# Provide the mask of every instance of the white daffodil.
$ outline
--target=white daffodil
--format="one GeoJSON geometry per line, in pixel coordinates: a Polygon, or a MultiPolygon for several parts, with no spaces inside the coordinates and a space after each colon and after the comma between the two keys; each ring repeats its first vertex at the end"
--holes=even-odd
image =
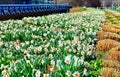
{"type": "Polygon", "coordinates": [[[47,36],[47,33],[44,33],[43,36],[47,36]]]}
{"type": "Polygon", "coordinates": [[[25,41],[26,44],[29,45],[29,41],[25,41]]]}
{"type": "Polygon", "coordinates": [[[66,56],[64,61],[66,64],[70,64],[71,62],[71,55],[67,55],[69,56],[66,56]]]}
{"type": "Polygon", "coordinates": [[[41,52],[42,51],[42,47],[40,46],[36,49],[41,52]]]}
{"type": "Polygon", "coordinates": [[[73,77],[80,77],[80,73],[77,71],[76,70],[73,74],[73,77]]]}
{"type": "Polygon", "coordinates": [[[41,71],[37,70],[35,73],[35,75],[36,77],[40,77],[41,75],[41,71]]]}
{"type": "Polygon", "coordinates": [[[8,73],[6,72],[8,71],[4,70],[2,71],[2,75],[4,75],[8,73]]]}
{"type": "Polygon", "coordinates": [[[62,61],[61,60],[57,60],[57,65],[60,65],[62,61]]]}
{"type": "Polygon", "coordinates": [[[18,45],[17,47],[16,45],[16,50],[20,50],[21,47],[18,45]]]}
{"type": "Polygon", "coordinates": [[[49,77],[49,74],[43,74],[43,77],[49,77]]]}
{"type": "Polygon", "coordinates": [[[51,54],[49,54],[49,58],[52,59],[53,57],[53,55],[51,54]]]}
{"type": "Polygon", "coordinates": [[[51,65],[54,66],[55,66],[55,61],[53,60],[51,60],[51,65]]]}
{"type": "Polygon", "coordinates": [[[34,43],[34,40],[31,40],[31,43],[34,43]]]}
{"type": "Polygon", "coordinates": [[[46,62],[42,59],[41,63],[44,64],[46,62]]]}
{"type": "Polygon", "coordinates": [[[74,57],[74,66],[77,66],[78,64],[78,62],[79,58],[75,56],[74,57]]]}
{"type": "Polygon", "coordinates": [[[84,63],[84,59],[79,59],[78,61],[78,65],[82,65],[84,63]]]}
{"type": "Polygon", "coordinates": [[[0,70],[1,69],[5,68],[4,67],[4,64],[1,64],[0,70]]]}
{"type": "Polygon", "coordinates": [[[27,52],[27,56],[29,59],[31,55],[28,53],[27,52]]]}
{"type": "Polygon", "coordinates": [[[3,44],[3,42],[0,42],[0,46],[4,45],[3,44]]]}
{"type": "Polygon", "coordinates": [[[65,74],[69,77],[70,77],[72,73],[70,72],[72,71],[67,71],[65,74]]]}
{"type": "Polygon", "coordinates": [[[87,69],[85,68],[83,72],[83,75],[87,77],[88,77],[89,74],[88,73],[87,69]]]}

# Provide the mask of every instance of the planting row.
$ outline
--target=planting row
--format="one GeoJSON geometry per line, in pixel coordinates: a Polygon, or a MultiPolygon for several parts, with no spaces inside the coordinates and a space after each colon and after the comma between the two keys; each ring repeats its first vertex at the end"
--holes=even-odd
{"type": "Polygon", "coordinates": [[[101,61],[95,61],[95,57],[93,53],[95,52],[95,47],[96,35],[96,31],[100,29],[101,24],[104,22],[105,18],[105,14],[103,11],[97,10],[90,10],[85,12],[79,13],[69,14],[62,14],[52,15],[40,17],[34,17],[24,18],[21,20],[15,20],[1,21],[0,24],[0,64],[1,64],[0,68],[0,72],[1,72],[0,76],[21,77],[72,77],[70,76],[77,77],[82,77],[86,76],[93,77],[93,76],[98,77],[100,72],[101,65],[101,61]]]}

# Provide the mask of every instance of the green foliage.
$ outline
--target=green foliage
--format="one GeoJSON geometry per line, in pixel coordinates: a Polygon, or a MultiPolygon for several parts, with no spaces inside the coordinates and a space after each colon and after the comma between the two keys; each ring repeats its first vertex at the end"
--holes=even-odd
{"type": "Polygon", "coordinates": [[[100,29],[100,25],[104,22],[105,16],[104,12],[99,10],[93,10],[82,13],[72,14],[66,13],[68,14],[61,14],[53,15],[38,17],[28,18],[24,18],[21,20],[12,20],[4,21],[0,22],[0,65],[1,63],[0,70],[0,75],[5,75],[1,72],[5,72],[12,77],[23,77],[21,76],[30,77],[35,77],[37,74],[39,77],[39,73],[41,73],[40,75],[42,76],[48,74],[52,77],[63,77],[67,76],[66,72],[69,71],[71,72],[71,76],[72,76],[76,73],[80,74],[81,77],[84,76],[84,71],[88,70],[89,75],[90,77],[99,75],[100,63],[99,61],[93,61],[92,56],[94,55],[93,53],[94,47],[94,43],[96,39],[95,34],[96,31],[100,29]],[[93,66],[95,63],[96,67],[93,66]]]}

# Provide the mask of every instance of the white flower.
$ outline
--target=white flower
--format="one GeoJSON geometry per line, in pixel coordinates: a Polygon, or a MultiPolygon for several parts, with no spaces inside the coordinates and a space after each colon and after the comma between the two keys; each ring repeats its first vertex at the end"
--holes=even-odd
{"type": "Polygon", "coordinates": [[[51,65],[54,66],[55,66],[55,61],[53,60],[51,60],[51,65]]]}
{"type": "Polygon", "coordinates": [[[48,52],[48,48],[44,48],[44,51],[47,52],[48,52]]]}
{"type": "Polygon", "coordinates": [[[40,46],[36,49],[41,52],[42,51],[42,47],[40,46]]]}
{"type": "Polygon", "coordinates": [[[78,42],[79,41],[79,37],[77,36],[75,36],[74,39],[75,42],[78,42]]]}
{"type": "Polygon", "coordinates": [[[71,43],[70,40],[67,40],[66,43],[69,44],[71,43]]]}
{"type": "Polygon", "coordinates": [[[43,77],[49,77],[49,74],[43,74],[43,77]]]}
{"type": "Polygon", "coordinates": [[[23,53],[26,54],[29,52],[27,50],[23,50],[23,53]]]}
{"type": "Polygon", "coordinates": [[[5,35],[1,35],[1,38],[5,38],[5,35]]]}
{"type": "Polygon", "coordinates": [[[17,69],[15,65],[14,68],[15,72],[17,72],[17,69]]]}
{"type": "Polygon", "coordinates": [[[85,67],[83,74],[84,76],[88,76],[88,72],[86,68],[85,67]]]}
{"type": "Polygon", "coordinates": [[[50,72],[52,72],[54,69],[55,68],[50,68],[50,72]]]}
{"type": "Polygon", "coordinates": [[[69,77],[71,76],[71,71],[67,71],[65,74],[69,77]]]}
{"type": "Polygon", "coordinates": [[[3,44],[3,42],[0,42],[0,46],[4,45],[3,44]]]}
{"type": "Polygon", "coordinates": [[[21,43],[21,46],[24,47],[25,43],[21,43]]]}
{"type": "Polygon", "coordinates": [[[76,70],[73,74],[74,77],[80,77],[80,73],[77,71],[76,70]]]}
{"type": "Polygon", "coordinates": [[[91,55],[92,53],[92,51],[88,51],[87,54],[87,55],[91,55]]]}
{"type": "Polygon", "coordinates": [[[61,60],[57,60],[57,65],[60,65],[61,64],[61,60]]]}
{"type": "Polygon", "coordinates": [[[37,28],[32,28],[33,31],[37,30],[35,29],[37,28]]]}
{"type": "Polygon", "coordinates": [[[63,46],[63,42],[59,40],[58,43],[60,48],[61,47],[63,46]]]}
{"type": "Polygon", "coordinates": [[[84,65],[88,67],[91,65],[86,61],[84,61],[84,65]]]}
{"type": "Polygon", "coordinates": [[[74,57],[74,65],[77,66],[78,62],[78,60],[79,58],[75,56],[74,57]]]}
{"type": "Polygon", "coordinates": [[[35,35],[32,35],[32,38],[39,38],[35,35]]]}
{"type": "Polygon", "coordinates": [[[34,43],[34,40],[31,40],[31,43],[34,43]]]}
{"type": "Polygon", "coordinates": [[[3,77],[10,77],[9,74],[8,75],[6,70],[3,70],[2,73],[3,77]]]}
{"type": "Polygon", "coordinates": [[[0,70],[1,69],[5,68],[4,67],[4,64],[1,64],[0,70]]]}
{"type": "Polygon", "coordinates": [[[4,75],[8,73],[6,72],[8,71],[4,70],[2,71],[2,75],[4,75]]]}
{"type": "Polygon", "coordinates": [[[25,41],[26,44],[29,45],[29,41],[25,41]]]}
{"type": "Polygon", "coordinates": [[[42,58],[42,62],[40,63],[44,64],[45,62],[42,58]]]}
{"type": "Polygon", "coordinates": [[[79,59],[78,62],[78,66],[83,64],[84,63],[84,59],[79,59]]]}
{"type": "Polygon", "coordinates": [[[43,34],[43,36],[47,36],[47,34],[43,34]]]}
{"type": "Polygon", "coordinates": [[[49,54],[49,58],[52,59],[53,57],[53,55],[51,54],[49,54]]]}
{"type": "Polygon", "coordinates": [[[47,43],[45,46],[46,48],[50,46],[50,43],[47,43]]]}
{"type": "Polygon", "coordinates": [[[71,62],[71,55],[70,55],[66,56],[66,57],[64,61],[66,64],[70,64],[71,62]]]}
{"type": "Polygon", "coordinates": [[[35,74],[36,77],[40,77],[41,73],[38,69],[35,74]]]}
{"type": "Polygon", "coordinates": [[[72,49],[68,49],[68,50],[71,54],[72,50],[72,49]]]}
{"type": "Polygon", "coordinates": [[[16,50],[19,50],[20,48],[20,46],[16,46],[16,50]]]}
{"type": "Polygon", "coordinates": [[[81,55],[84,55],[86,53],[83,51],[81,51],[81,55]]]}
{"type": "Polygon", "coordinates": [[[52,47],[51,48],[50,52],[54,52],[56,48],[52,47]]]}
{"type": "Polygon", "coordinates": [[[28,53],[27,52],[27,56],[29,59],[31,55],[28,53]]]}
{"type": "Polygon", "coordinates": [[[26,63],[29,64],[30,62],[30,60],[26,60],[26,63]]]}
{"type": "Polygon", "coordinates": [[[49,32],[51,31],[47,31],[47,34],[51,33],[49,32]]]}

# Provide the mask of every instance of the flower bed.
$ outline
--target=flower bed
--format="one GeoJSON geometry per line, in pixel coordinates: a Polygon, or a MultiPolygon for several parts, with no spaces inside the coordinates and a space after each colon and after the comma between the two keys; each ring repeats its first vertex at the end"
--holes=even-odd
{"type": "Polygon", "coordinates": [[[61,14],[45,16],[42,17],[24,18],[21,20],[12,20],[4,21],[0,22],[0,64],[1,64],[0,68],[0,72],[1,72],[0,76],[21,77],[41,77],[39,76],[48,77],[71,77],[69,76],[77,77],[81,77],[85,76],[94,77],[92,76],[98,77],[100,72],[101,65],[101,61],[94,61],[95,57],[93,53],[95,52],[95,44],[94,46],[96,39],[96,31],[100,29],[100,25],[104,22],[105,16],[104,12],[99,10],[89,10],[89,11],[81,13],[69,14],[61,14]]]}

